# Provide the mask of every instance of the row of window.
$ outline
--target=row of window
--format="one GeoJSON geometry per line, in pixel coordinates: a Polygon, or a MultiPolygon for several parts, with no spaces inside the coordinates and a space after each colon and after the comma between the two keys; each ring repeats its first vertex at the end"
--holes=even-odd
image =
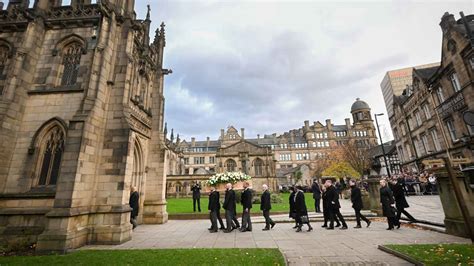
{"type": "MultiPolygon", "coordinates": [[[[311,133],[310,137],[313,139],[315,138],[318,139],[326,139],[328,138],[328,134],[327,132],[324,132],[320,133],[311,133]]],[[[334,131],[334,135],[337,137],[346,137],[347,135],[347,131],[334,131]]]]}
{"type": "Polygon", "coordinates": [[[186,152],[202,152],[213,151],[217,151],[217,148],[213,147],[194,147],[192,148],[184,148],[183,151],[186,152]]]}
{"type": "Polygon", "coordinates": [[[309,160],[309,153],[297,153],[296,156],[296,160],[309,160]]]}
{"type": "Polygon", "coordinates": [[[353,131],[353,136],[358,137],[364,137],[368,136],[368,132],[366,131],[353,131]]]}
{"type": "MultiPolygon", "coordinates": [[[[295,156],[295,160],[310,160],[311,158],[309,153],[296,153],[295,156]]],[[[279,161],[292,161],[292,154],[290,153],[287,153],[283,154],[279,154],[279,161]]],[[[316,154],[315,152],[315,159],[319,158],[323,158],[326,157],[326,154],[321,152],[317,152],[316,154]]]]}
{"type": "Polygon", "coordinates": [[[199,157],[192,157],[184,158],[183,160],[185,165],[189,165],[190,159],[190,158],[194,158],[193,159],[194,164],[205,164],[206,162],[206,158],[208,158],[208,163],[213,164],[215,163],[215,157],[213,156],[207,157],[201,156],[199,157]]]}

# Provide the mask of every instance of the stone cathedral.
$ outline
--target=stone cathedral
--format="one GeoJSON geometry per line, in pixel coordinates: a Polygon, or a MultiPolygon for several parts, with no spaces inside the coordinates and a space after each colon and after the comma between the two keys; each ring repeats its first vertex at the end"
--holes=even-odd
{"type": "Polygon", "coordinates": [[[154,39],[150,41],[150,9],[145,19],[137,19],[134,9],[134,0],[72,0],[65,6],[61,0],[11,0],[6,3],[0,2],[0,242],[20,240],[37,243],[37,252],[62,252],[88,244],[117,244],[130,240],[132,233],[129,204],[130,186],[136,186],[141,196],[139,218],[140,223],[163,223],[167,221],[165,194],[167,159],[172,151],[167,147],[163,130],[164,101],[163,92],[163,77],[172,71],[163,68],[163,53],[165,45],[164,24],[157,30],[154,39]]]}

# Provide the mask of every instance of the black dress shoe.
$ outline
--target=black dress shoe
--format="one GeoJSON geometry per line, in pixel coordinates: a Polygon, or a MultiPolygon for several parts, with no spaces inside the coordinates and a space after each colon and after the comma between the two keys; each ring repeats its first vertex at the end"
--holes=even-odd
{"type": "Polygon", "coordinates": [[[330,230],[334,230],[334,227],[328,227],[325,229],[330,230]]]}
{"type": "Polygon", "coordinates": [[[395,228],[392,227],[390,227],[385,230],[393,230],[395,228]]]}
{"type": "Polygon", "coordinates": [[[400,222],[397,226],[397,229],[400,229],[400,225],[401,227],[400,222]]]}
{"type": "Polygon", "coordinates": [[[218,229],[222,230],[226,230],[226,228],[225,227],[221,227],[218,229]]]}
{"type": "Polygon", "coordinates": [[[308,232],[312,231],[314,229],[310,226],[307,231],[308,232]]]}
{"type": "Polygon", "coordinates": [[[210,233],[217,233],[219,231],[217,230],[209,230],[210,233]]]}
{"type": "Polygon", "coordinates": [[[296,225],[292,228],[295,229],[299,227],[296,225]]]}
{"type": "Polygon", "coordinates": [[[342,224],[338,224],[334,227],[340,227],[341,225],[342,224]]]}
{"type": "Polygon", "coordinates": [[[246,232],[247,230],[243,228],[238,230],[241,232],[246,232]]]}
{"type": "Polygon", "coordinates": [[[227,233],[231,233],[233,231],[231,230],[225,230],[222,232],[227,233]]]}
{"type": "Polygon", "coordinates": [[[263,231],[267,231],[271,229],[267,227],[266,227],[261,230],[263,231]]]}
{"type": "Polygon", "coordinates": [[[298,227],[296,231],[297,232],[301,232],[301,230],[302,232],[301,227],[298,227]]]}
{"type": "Polygon", "coordinates": [[[371,222],[369,219],[367,222],[367,228],[370,226],[371,222]]]}
{"type": "Polygon", "coordinates": [[[343,226],[339,229],[342,230],[346,230],[349,228],[347,226],[343,226]]]}
{"type": "Polygon", "coordinates": [[[208,230],[212,230],[212,227],[211,227],[209,228],[208,229],[208,230]]]}
{"type": "Polygon", "coordinates": [[[357,228],[362,228],[361,225],[358,225],[353,228],[359,229],[357,228]]]}
{"type": "Polygon", "coordinates": [[[273,229],[276,224],[277,223],[273,223],[272,225],[271,223],[271,229],[273,229]]]}
{"type": "Polygon", "coordinates": [[[325,228],[328,226],[325,224],[324,224],[320,227],[325,228]]]}

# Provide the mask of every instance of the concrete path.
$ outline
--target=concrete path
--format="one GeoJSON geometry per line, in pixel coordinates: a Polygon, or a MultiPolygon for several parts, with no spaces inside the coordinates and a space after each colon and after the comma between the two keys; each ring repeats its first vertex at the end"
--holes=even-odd
{"type": "Polygon", "coordinates": [[[192,220],[182,221],[174,220],[162,225],[141,225],[134,231],[132,240],[121,245],[113,246],[87,246],[82,249],[151,249],[178,248],[279,248],[285,256],[290,265],[328,265],[333,264],[368,265],[410,265],[407,262],[377,249],[379,244],[442,243],[469,243],[468,239],[461,238],[431,231],[415,229],[404,227],[398,230],[390,231],[384,230],[387,226],[385,222],[373,222],[371,228],[353,229],[353,223],[349,224],[349,230],[326,230],[321,227],[321,223],[312,224],[315,230],[311,232],[301,232],[297,233],[291,228],[293,224],[279,223],[272,231],[261,231],[263,224],[255,223],[252,232],[241,233],[236,231],[226,234],[222,232],[214,233],[208,233],[209,221],[203,220],[192,220]]]}
{"type": "Polygon", "coordinates": [[[444,220],[445,216],[439,195],[426,195],[424,196],[410,196],[406,198],[408,203],[409,203],[410,207],[405,209],[417,219],[433,222],[437,223],[444,224],[444,220]]]}

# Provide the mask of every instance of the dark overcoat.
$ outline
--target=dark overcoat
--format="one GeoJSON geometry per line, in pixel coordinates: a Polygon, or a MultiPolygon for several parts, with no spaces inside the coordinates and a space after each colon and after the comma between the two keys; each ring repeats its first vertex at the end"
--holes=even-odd
{"type": "Polygon", "coordinates": [[[296,198],[294,195],[293,198],[295,202],[295,214],[299,216],[303,216],[308,215],[305,201],[304,194],[302,191],[298,191],[296,194],[296,198]]]}
{"type": "Polygon", "coordinates": [[[132,209],[131,213],[131,217],[135,217],[138,216],[139,208],[139,193],[136,191],[135,191],[131,193],[130,196],[129,204],[132,209]]]}
{"type": "Polygon", "coordinates": [[[363,205],[361,191],[358,187],[354,186],[351,189],[351,197],[352,207],[356,210],[361,210],[363,207],[363,205]]]}
{"type": "Polygon", "coordinates": [[[393,194],[395,200],[395,204],[397,209],[402,209],[410,207],[405,197],[405,195],[403,185],[401,182],[397,182],[396,184],[392,186],[393,194]]]}
{"type": "Polygon", "coordinates": [[[390,205],[394,204],[394,201],[393,194],[389,187],[385,186],[380,188],[380,200],[382,207],[383,215],[387,217],[395,217],[396,215],[396,209],[390,205]]]}
{"type": "Polygon", "coordinates": [[[241,197],[241,203],[243,207],[243,209],[247,209],[245,208],[251,209],[252,207],[252,193],[250,189],[248,188],[243,190],[241,197]]]}
{"type": "Polygon", "coordinates": [[[223,204],[223,208],[226,210],[235,212],[236,210],[236,202],[235,191],[231,189],[232,190],[226,190],[225,195],[224,203],[223,204]]]}
{"type": "Polygon", "coordinates": [[[339,195],[335,187],[333,186],[329,186],[326,191],[326,196],[328,201],[327,203],[330,210],[331,211],[336,211],[341,208],[339,200],[339,195]]]}
{"type": "Polygon", "coordinates": [[[213,211],[217,211],[220,209],[219,196],[219,192],[215,191],[214,191],[209,194],[208,210],[213,211]]]}
{"type": "Polygon", "coordinates": [[[321,199],[321,190],[318,184],[317,183],[313,183],[312,187],[313,199],[321,199]]]}
{"type": "Polygon", "coordinates": [[[260,210],[264,211],[269,210],[271,210],[271,201],[270,192],[267,190],[263,192],[261,196],[260,210]]]}

